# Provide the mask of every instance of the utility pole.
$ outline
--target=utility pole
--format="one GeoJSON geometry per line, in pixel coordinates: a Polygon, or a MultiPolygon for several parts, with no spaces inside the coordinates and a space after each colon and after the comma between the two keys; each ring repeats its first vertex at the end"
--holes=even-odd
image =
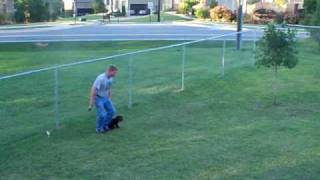
{"type": "Polygon", "coordinates": [[[74,24],[76,24],[77,14],[77,0],[74,0],[74,6],[73,4],[74,11],[73,9],[74,13],[73,11],[74,20],[74,24]]]}
{"type": "Polygon", "coordinates": [[[160,9],[161,4],[161,0],[158,0],[158,8],[157,21],[160,22],[160,11],[161,7],[160,9]]]}
{"type": "Polygon", "coordinates": [[[237,50],[240,50],[241,48],[242,35],[241,31],[242,33],[243,17],[243,0],[239,0],[239,4],[237,16],[237,33],[238,31],[237,36],[237,50]]]}

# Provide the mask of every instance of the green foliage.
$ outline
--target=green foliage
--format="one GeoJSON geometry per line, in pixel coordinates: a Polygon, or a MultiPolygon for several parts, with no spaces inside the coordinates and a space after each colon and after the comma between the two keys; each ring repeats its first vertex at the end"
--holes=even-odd
{"type": "Polygon", "coordinates": [[[205,19],[209,17],[209,13],[210,14],[208,9],[203,7],[196,9],[195,14],[196,17],[200,19],[205,19]]]}
{"type": "Polygon", "coordinates": [[[0,13],[0,24],[5,24],[6,22],[6,16],[5,15],[0,13]]]}
{"type": "Polygon", "coordinates": [[[58,19],[58,17],[63,15],[62,8],[63,10],[63,1],[61,0],[50,0],[51,9],[50,12],[50,20],[54,20],[53,21],[57,19],[58,19]]]}
{"type": "Polygon", "coordinates": [[[218,2],[216,0],[212,0],[214,1],[211,1],[209,5],[210,9],[214,8],[214,7],[218,6],[218,2]]]}
{"type": "MultiPolygon", "coordinates": [[[[305,0],[304,5],[305,13],[304,24],[311,25],[320,25],[320,0],[305,0]]],[[[320,47],[320,30],[318,29],[315,30],[313,29],[310,30],[311,34],[311,37],[318,42],[318,43],[320,47]]]]}
{"type": "MultiPolygon", "coordinates": [[[[188,57],[186,67],[186,91],[177,92],[179,75],[177,71],[180,66],[174,59],[180,60],[180,48],[145,54],[133,59],[134,74],[133,99],[134,105],[132,109],[127,109],[128,61],[126,57],[59,70],[59,105],[62,118],[61,128],[52,131],[50,138],[46,137],[45,131],[54,128],[53,109],[53,71],[41,73],[0,82],[1,131],[0,136],[0,175],[2,180],[73,179],[105,179],[109,180],[118,179],[157,180],[190,179],[200,180],[213,179],[286,179],[291,180],[318,179],[320,166],[319,129],[320,86],[319,85],[320,51],[314,50],[316,46],[307,40],[303,40],[298,45],[300,57],[305,58],[294,71],[288,71],[282,74],[285,79],[281,93],[285,102],[280,108],[268,106],[270,91],[264,82],[272,81],[268,72],[249,68],[252,45],[249,41],[243,43],[244,51],[234,51],[234,42],[227,40],[226,57],[228,70],[224,78],[218,78],[220,63],[216,58],[221,57],[221,41],[208,41],[204,44],[192,45],[187,47],[188,57]],[[95,113],[86,111],[88,89],[97,74],[103,70],[109,63],[117,65],[120,70],[114,85],[113,100],[119,113],[126,118],[120,129],[101,135],[94,134],[95,113]]],[[[47,48],[36,48],[33,43],[0,43],[0,74],[7,74],[105,56],[178,43],[181,41],[115,41],[111,42],[51,42],[47,48]]]]}
{"type": "Polygon", "coordinates": [[[247,4],[251,4],[249,5],[254,4],[260,2],[262,0],[248,0],[247,3],[247,4]]]}
{"type": "Polygon", "coordinates": [[[262,39],[258,41],[257,47],[256,60],[256,64],[259,68],[259,66],[272,67],[276,68],[280,66],[286,67],[290,69],[295,67],[298,63],[296,45],[296,34],[294,30],[288,29],[286,32],[282,30],[277,30],[275,24],[269,24],[263,35],[262,39]]]}
{"type": "Polygon", "coordinates": [[[28,6],[28,4],[26,0],[15,0],[14,2],[14,6],[16,10],[15,13],[15,18],[16,22],[22,23],[23,22],[27,22],[29,17],[28,6]]]}
{"type": "Polygon", "coordinates": [[[304,9],[305,13],[304,24],[311,25],[320,25],[320,0],[305,0],[304,3],[304,9]]]}
{"type": "Polygon", "coordinates": [[[210,17],[212,21],[223,22],[233,22],[231,21],[235,20],[235,16],[236,17],[234,13],[229,9],[223,6],[216,6],[216,7],[210,10],[210,17]]]}
{"type": "Polygon", "coordinates": [[[122,11],[121,9],[122,16],[126,16],[126,10],[125,6],[122,6],[122,11]]]}
{"type": "Polygon", "coordinates": [[[100,13],[105,12],[106,8],[105,7],[104,1],[102,0],[94,0],[92,3],[92,7],[94,11],[94,13],[100,13]]]}
{"type": "MultiPolygon", "coordinates": [[[[263,37],[258,42],[257,51],[255,56],[256,60],[256,66],[258,67],[263,66],[268,68],[272,68],[276,77],[277,72],[279,67],[283,67],[291,69],[295,67],[298,62],[296,46],[296,32],[289,29],[286,32],[282,30],[277,30],[275,24],[269,24],[267,28],[264,33],[263,37]]],[[[274,104],[277,104],[276,100],[276,96],[274,96],[274,104]]]]}
{"type": "Polygon", "coordinates": [[[56,20],[61,14],[61,9],[63,5],[62,1],[60,0],[15,0],[14,5],[16,10],[15,13],[15,20],[18,22],[22,22],[26,23],[31,22],[39,22],[52,20],[56,20]]]}
{"type": "Polygon", "coordinates": [[[48,21],[50,17],[49,16],[49,7],[48,3],[44,3],[43,0],[29,0],[28,3],[28,8],[30,15],[30,21],[33,22],[37,22],[48,21]]]}
{"type": "Polygon", "coordinates": [[[289,1],[287,0],[274,0],[275,4],[280,7],[284,7],[284,5],[289,1]]]}
{"type": "Polygon", "coordinates": [[[178,10],[177,12],[181,14],[187,14],[189,10],[190,10],[193,8],[191,7],[199,3],[199,1],[197,0],[183,0],[179,5],[178,10]]]}
{"type": "Polygon", "coordinates": [[[317,4],[317,0],[304,0],[304,4],[303,7],[304,5],[304,10],[306,14],[311,14],[315,12],[317,7],[316,4],[317,4]]]}

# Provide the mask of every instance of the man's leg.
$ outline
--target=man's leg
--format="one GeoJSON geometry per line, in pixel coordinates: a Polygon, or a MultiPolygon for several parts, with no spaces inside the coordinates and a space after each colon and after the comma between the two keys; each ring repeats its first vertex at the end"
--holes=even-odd
{"type": "Polygon", "coordinates": [[[104,124],[107,114],[107,112],[104,105],[105,103],[104,99],[100,97],[96,97],[96,132],[103,132],[104,130],[104,124]]]}
{"type": "Polygon", "coordinates": [[[104,125],[107,126],[108,126],[110,122],[111,122],[114,115],[116,111],[113,105],[111,100],[109,99],[107,99],[104,104],[105,109],[107,114],[106,115],[105,121],[104,125]]]}

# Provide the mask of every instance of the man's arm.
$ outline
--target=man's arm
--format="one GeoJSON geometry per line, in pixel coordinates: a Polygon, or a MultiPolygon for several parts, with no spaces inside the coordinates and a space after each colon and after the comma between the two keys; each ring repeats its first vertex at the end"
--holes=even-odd
{"type": "Polygon", "coordinates": [[[90,96],[89,100],[89,104],[88,109],[90,112],[92,109],[94,103],[95,105],[96,91],[96,87],[93,85],[91,88],[90,96]]]}

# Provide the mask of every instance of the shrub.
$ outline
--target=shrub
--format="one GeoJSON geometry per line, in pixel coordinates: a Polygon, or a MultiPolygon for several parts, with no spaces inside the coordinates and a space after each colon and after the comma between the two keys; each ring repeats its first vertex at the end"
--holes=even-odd
{"type": "Polygon", "coordinates": [[[245,14],[244,17],[244,23],[252,23],[252,15],[250,14],[245,14]]]}
{"type": "Polygon", "coordinates": [[[184,2],[181,2],[179,5],[177,12],[177,13],[182,14],[187,14],[188,12],[188,4],[184,2]]]}
{"type": "Polygon", "coordinates": [[[274,22],[277,24],[282,24],[284,21],[284,17],[286,16],[282,13],[277,13],[275,17],[274,18],[274,22]]]}
{"type": "MultiPolygon", "coordinates": [[[[304,19],[304,23],[308,25],[312,25],[319,26],[320,24],[320,0],[305,0],[304,6],[305,12],[304,19]]],[[[311,34],[311,37],[318,42],[318,43],[320,47],[320,30],[318,29],[312,29],[310,30],[311,34]]]]}
{"type": "Polygon", "coordinates": [[[4,14],[0,14],[0,24],[5,24],[6,22],[6,16],[4,14]]]}
{"type": "Polygon", "coordinates": [[[126,10],[125,6],[122,6],[122,12],[121,10],[122,16],[126,16],[126,10]]]}
{"type": "Polygon", "coordinates": [[[27,1],[23,0],[17,0],[15,1],[14,2],[14,6],[16,11],[15,12],[15,16],[14,14],[16,22],[22,23],[24,22],[28,22],[29,16],[28,5],[27,1]]]}
{"type": "Polygon", "coordinates": [[[177,12],[181,14],[188,14],[188,12],[191,8],[192,9],[193,6],[199,3],[197,0],[183,0],[179,5],[177,12]]]}
{"type": "Polygon", "coordinates": [[[209,18],[209,10],[203,7],[201,8],[196,9],[195,14],[196,17],[200,19],[204,19],[209,18]]]}
{"type": "Polygon", "coordinates": [[[216,7],[210,10],[210,17],[212,21],[225,22],[232,22],[236,17],[234,13],[230,10],[223,6],[216,6],[216,7]]]}
{"type": "Polygon", "coordinates": [[[92,7],[94,11],[94,13],[100,13],[105,12],[106,8],[105,7],[104,1],[102,0],[94,0],[92,3],[92,7]]]}
{"type": "Polygon", "coordinates": [[[299,22],[299,17],[297,15],[293,15],[286,13],[284,16],[284,21],[289,24],[298,24],[299,22]]]}

